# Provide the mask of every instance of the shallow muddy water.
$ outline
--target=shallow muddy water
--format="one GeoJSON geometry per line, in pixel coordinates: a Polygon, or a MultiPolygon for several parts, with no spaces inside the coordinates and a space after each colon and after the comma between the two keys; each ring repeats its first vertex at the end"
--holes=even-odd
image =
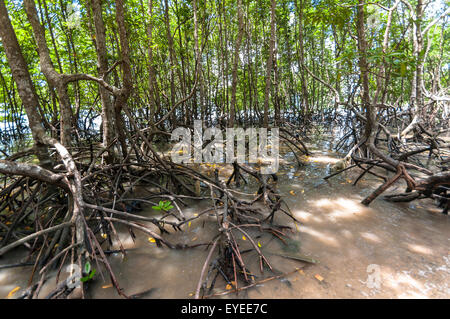
{"type": "MultiPolygon", "coordinates": [[[[450,218],[436,210],[431,199],[404,204],[386,202],[380,197],[367,208],[359,203],[380,183],[373,177],[366,177],[355,186],[351,184],[357,175],[357,171],[344,173],[325,181],[321,178],[329,173],[332,165],[338,161],[338,156],[329,151],[329,144],[320,142],[308,146],[312,152],[311,156],[304,159],[304,166],[298,169],[293,154],[286,153],[279,172],[278,190],[299,222],[295,223],[285,215],[277,215],[275,222],[293,227],[286,245],[266,233],[258,239],[276,274],[280,272],[290,273],[297,268],[301,270],[280,280],[276,279],[240,293],[227,295],[222,298],[440,298],[450,298],[450,218]],[[271,254],[300,254],[320,261],[312,265],[271,254]]],[[[182,250],[172,250],[157,247],[144,234],[136,232],[137,238],[134,243],[126,230],[118,228],[123,246],[130,250],[124,258],[121,253],[112,254],[109,259],[121,287],[130,295],[154,288],[142,298],[193,298],[207,252],[204,247],[182,250]]],[[[206,243],[214,236],[215,219],[195,221],[184,227],[185,232],[173,233],[167,237],[172,243],[206,243]]],[[[14,287],[22,287],[16,294],[26,287],[31,273],[31,267],[0,269],[0,297],[4,298],[14,287]]],[[[89,287],[89,298],[119,298],[108,277],[103,278],[99,273],[89,287]]],[[[0,265],[20,262],[26,254],[19,249],[0,259],[0,265]]],[[[183,213],[188,217],[198,213],[208,206],[209,202],[192,204],[183,213]]],[[[258,270],[257,257],[254,264],[248,263],[250,269],[254,269],[258,279],[274,275],[267,271],[262,275],[258,270]]],[[[56,285],[53,277],[43,287],[40,296],[45,296],[56,285]]],[[[225,282],[217,280],[215,292],[225,291],[225,282]]],[[[242,188],[243,192],[252,194],[255,190],[251,184],[242,188]]],[[[149,207],[141,214],[149,216],[157,214],[149,207]]],[[[240,238],[239,243],[244,250],[249,243],[240,238]]],[[[399,183],[396,187],[399,192],[405,187],[399,183]]],[[[251,253],[244,258],[251,259],[251,253]]]]}

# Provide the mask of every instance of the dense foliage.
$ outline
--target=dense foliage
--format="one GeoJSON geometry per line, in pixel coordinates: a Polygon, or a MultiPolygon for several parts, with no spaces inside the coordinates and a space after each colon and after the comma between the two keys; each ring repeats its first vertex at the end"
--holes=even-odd
{"type": "MultiPolygon", "coordinates": [[[[133,90],[128,100],[129,107],[138,117],[139,125],[145,126],[160,119],[178,101],[188,96],[198,79],[194,94],[177,108],[170,120],[189,125],[196,118],[214,120],[217,116],[230,114],[233,80],[233,69],[237,38],[239,33],[238,2],[225,0],[197,0],[195,8],[197,26],[195,25],[193,0],[153,1],[127,0],[125,4],[127,29],[130,51],[133,90]],[[200,58],[196,69],[196,51],[200,58]]],[[[336,106],[336,90],[341,102],[359,103],[361,87],[358,66],[358,46],[356,34],[356,2],[331,0],[280,0],[275,2],[275,42],[269,105],[271,115],[277,107],[284,114],[296,117],[322,109],[336,106]]],[[[387,49],[383,52],[383,41],[390,7],[394,5],[394,0],[383,0],[365,5],[366,16],[365,33],[368,44],[367,53],[371,97],[382,84],[383,103],[397,107],[411,107],[412,83],[417,64],[424,58],[423,74],[425,89],[435,95],[444,93],[449,84],[449,41],[448,16],[444,16],[428,30],[424,37],[424,44],[418,56],[414,54],[413,42],[414,30],[418,25],[422,30],[449,7],[441,1],[429,1],[423,4],[424,13],[420,20],[416,19],[416,0],[411,2],[401,1],[393,12],[387,49]],[[382,64],[388,65],[385,75],[389,80],[377,83],[377,76],[382,64]]],[[[83,73],[98,76],[95,32],[91,1],[38,0],[36,5],[41,23],[45,26],[45,33],[54,67],[58,73],[83,73]]],[[[269,0],[259,1],[244,0],[242,4],[243,28],[242,43],[238,51],[235,109],[238,120],[262,121],[266,72],[271,34],[271,4],[269,0]]],[[[57,135],[59,115],[59,100],[54,88],[48,85],[41,71],[33,33],[21,1],[8,0],[6,6],[39,96],[41,115],[46,119],[45,127],[57,135]]],[[[9,137],[21,137],[27,132],[26,117],[3,50],[0,45],[0,103],[3,140],[9,137]]],[[[84,130],[92,128],[94,136],[99,130],[101,107],[97,83],[90,81],[79,81],[69,84],[68,91],[75,123],[84,130]]],[[[103,19],[105,24],[108,67],[115,66],[106,81],[121,87],[121,70],[115,63],[121,60],[114,1],[102,1],[103,19]]]]}

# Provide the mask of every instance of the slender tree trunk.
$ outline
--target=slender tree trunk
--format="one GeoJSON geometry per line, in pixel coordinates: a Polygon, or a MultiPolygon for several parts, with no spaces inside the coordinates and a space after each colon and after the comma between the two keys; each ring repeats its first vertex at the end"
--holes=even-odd
{"type": "MultiPolygon", "coordinates": [[[[73,159],[67,149],[58,141],[46,135],[41,123],[40,117],[37,111],[39,103],[35,88],[33,84],[24,58],[15,33],[10,21],[8,15],[4,0],[0,0],[0,35],[3,47],[6,53],[10,67],[18,88],[20,97],[24,106],[29,122],[33,137],[39,149],[38,155],[44,164],[48,164],[48,155],[46,146],[54,147],[60,156],[68,172],[66,184],[70,191],[72,216],[70,221],[75,226],[74,233],[78,247],[79,264],[84,264],[86,248],[85,243],[85,223],[83,213],[83,209],[84,205],[81,182],[81,176],[73,159]]],[[[29,171],[16,172],[12,171],[8,172],[8,168],[17,168],[17,165],[11,165],[11,163],[4,163],[7,165],[1,165],[2,173],[10,174],[14,174],[18,173],[26,176],[33,176],[43,178],[50,177],[47,181],[51,183],[51,172],[40,168],[27,165],[22,165],[21,167],[30,168],[29,171]]],[[[81,290],[84,286],[81,282],[81,290]]]]}
{"type": "Polygon", "coordinates": [[[367,52],[367,43],[365,38],[364,25],[365,18],[364,7],[364,0],[358,0],[359,5],[357,7],[357,34],[358,40],[359,62],[360,75],[362,84],[362,104],[365,111],[367,121],[366,122],[365,130],[364,135],[368,142],[374,129],[376,124],[375,111],[373,106],[370,101],[369,89],[368,66],[366,54],[367,52]]]}
{"type": "Polygon", "coordinates": [[[274,109],[274,122],[276,126],[280,123],[280,94],[279,96],[280,87],[281,83],[279,83],[279,73],[278,64],[277,53],[278,49],[277,42],[275,42],[275,47],[273,56],[274,56],[273,60],[274,80],[274,84],[272,87],[273,92],[272,97],[274,109]]]}
{"type": "Polygon", "coordinates": [[[244,30],[243,16],[242,9],[242,0],[238,0],[237,6],[238,16],[238,28],[239,28],[237,37],[236,37],[234,58],[232,76],[232,89],[231,96],[230,115],[229,126],[233,128],[235,120],[236,102],[237,78],[239,62],[240,49],[242,41],[244,30]]]}
{"type": "Polygon", "coordinates": [[[0,0],[0,36],[8,61],[14,79],[17,85],[19,95],[24,105],[32,135],[37,152],[40,165],[46,168],[50,168],[52,163],[46,143],[43,138],[45,132],[42,124],[42,120],[38,112],[39,107],[39,103],[26,62],[24,58],[15,33],[8,15],[4,0],[0,0]]]}
{"type": "Polygon", "coordinates": [[[223,27],[224,23],[223,18],[224,20],[224,9],[222,9],[223,5],[221,0],[219,0],[219,48],[221,53],[220,56],[220,71],[222,83],[222,91],[220,103],[221,105],[221,109],[220,116],[222,116],[226,113],[227,89],[226,73],[227,71],[225,67],[225,62],[226,58],[225,53],[226,49],[224,49],[226,42],[224,45],[224,37],[223,33],[224,33],[223,27]]]}
{"type": "MultiPolygon", "coordinates": [[[[205,110],[204,107],[203,92],[201,80],[202,76],[202,69],[201,67],[202,63],[201,59],[199,46],[198,29],[198,15],[197,0],[193,0],[194,18],[194,41],[195,59],[195,63],[197,63],[198,69],[198,74],[200,83],[199,88],[200,86],[200,107],[201,119],[204,120],[204,114],[205,110]]],[[[194,103],[195,108],[198,108],[197,107],[196,103],[194,103]]],[[[193,100],[196,101],[196,99],[193,100]]]]}
{"type": "MultiPolygon", "coordinates": [[[[97,57],[98,74],[107,82],[106,74],[108,67],[105,27],[102,16],[102,7],[101,0],[91,0],[92,11],[95,29],[95,38],[97,57]]],[[[115,135],[114,114],[114,110],[110,94],[106,89],[99,85],[99,91],[102,107],[102,115],[103,143],[103,147],[106,147],[111,144],[114,139],[115,135]]],[[[108,152],[107,162],[110,163],[114,162],[114,152],[108,152]]]]}
{"type": "Polygon", "coordinates": [[[43,26],[40,24],[35,5],[34,0],[24,0],[24,4],[28,19],[32,27],[34,36],[36,40],[38,48],[41,69],[50,85],[56,88],[59,99],[60,106],[61,138],[61,142],[63,145],[70,146],[71,142],[71,135],[73,120],[73,115],[70,100],[67,91],[67,85],[63,74],[59,74],[54,68],[46,41],[45,36],[45,32],[43,26]]]}
{"type": "MultiPolygon", "coordinates": [[[[169,109],[175,105],[176,101],[175,83],[175,79],[174,74],[176,65],[175,64],[175,56],[173,40],[171,33],[170,23],[169,16],[169,7],[168,0],[164,0],[164,12],[166,31],[166,35],[168,43],[169,51],[170,68],[169,72],[170,76],[170,100],[171,104],[169,109]]],[[[171,117],[172,124],[175,125],[175,117],[172,112],[171,117]]]]}
{"type": "Polygon", "coordinates": [[[125,22],[125,9],[123,4],[123,0],[116,0],[116,21],[118,28],[120,43],[120,52],[122,60],[121,66],[122,68],[122,87],[119,93],[115,98],[114,104],[116,129],[121,145],[123,157],[127,158],[128,153],[125,133],[126,129],[124,119],[121,112],[124,106],[127,102],[128,98],[131,93],[132,85],[132,80],[131,65],[129,51],[128,37],[125,22]]]}
{"type": "Polygon", "coordinates": [[[149,85],[150,107],[150,123],[153,123],[155,119],[155,113],[159,104],[158,90],[157,86],[155,70],[154,66],[153,47],[153,0],[148,0],[148,14],[149,22],[147,30],[148,40],[148,53],[149,65],[148,69],[149,75],[149,80],[148,87],[149,85]]]}
{"type": "Polygon", "coordinates": [[[423,109],[423,98],[421,84],[423,73],[423,57],[422,53],[423,47],[423,40],[421,28],[421,22],[423,14],[423,0],[418,0],[416,7],[413,25],[412,39],[413,45],[413,55],[415,62],[415,69],[413,78],[411,84],[411,91],[410,102],[413,118],[410,124],[401,132],[401,136],[406,136],[410,131],[414,129],[421,120],[421,115],[420,113],[423,109]]]}
{"type": "Polygon", "coordinates": [[[299,36],[298,34],[299,50],[298,56],[299,58],[299,69],[301,78],[302,102],[302,110],[305,117],[309,112],[309,102],[307,86],[306,81],[306,77],[304,63],[305,65],[304,56],[304,51],[303,28],[303,0],[299,0],[299,5],[296,0],[295,3],[299,18],[298,24],[298,28],[299,36]]]}
{"type": "Polygon", "coordinates": [[[275,24],[275,16],[276,0],[271,0],[271,28],[269,48],[268,57],[266,67],[266,80],[265,87],[264,110],[264,127],[268,127],[269,119],[269,99],[271,87],[271,77],[273,66],[273,54],[275,43],[275,31],[276,33],[275,24]]]}

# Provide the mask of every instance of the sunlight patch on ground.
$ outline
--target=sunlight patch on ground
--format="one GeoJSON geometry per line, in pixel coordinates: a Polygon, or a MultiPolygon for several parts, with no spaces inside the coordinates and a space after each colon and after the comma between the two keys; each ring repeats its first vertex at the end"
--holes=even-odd
{"type": "Polygon", "coordinates": [[[323,232],[318,231],[313,229],[306,226],[303,226],[301,230],[304,233],[306,233],[316,238],[327,245],[335,247],[339,247],[340,245],[336,238],[323,232]]]}
{"type": "Polygon", "coordinates": [[[368,232],[361,232],[360,235],[362,237],[365,239],[375,243],[381,243],[381,239],[376,235],[372,233],[368,232]]]}
{"type": "Polygon", "coordinates": [[[300,221],[305,222],[313,221],[318,223],[322,222],[322,219],[319,217],[315,216],[312,214],[308,212],[300,210],[301,211],[294,211],[294,216],[300,220],[300,221]]]}
{"type": "Polygon", "coordinates": [[[0,272],[0,285],[2,285],[5,279],[8,278],[8,271],[6,270],[2,270],[4,271],[0,272]]]}
{"type": "Polygon", "coordinates": [[[429,289],[422,283],[413,278],[410,273],[412,271],[401,271],[393,274],[389,272],[382,272],[382,287],[385,286],[389,287],[395,290],[398,294],[398,298],[427,298],[427,292],[429,289]]]}
{"type": "Polygon", "coordinates": [[[356,201],[351,199],[343,198],[333,199],[323,198],[313,202],[313,205],[319,208],[324,209],[329,211],[328,214],[331,220],[342,218],[346,219],[355,217],[355,215],[359,215],[367,212],[367,208],[356,201]]]}
{"type": "Polygon", "coordinates": [[[349,239],[353,239],[353,236],[352,232],[346,229],[345,229],[341,231],[342,234],[345,238],[349,239]]]}
{"type": "Polygon", "coordinates": [[[448,256],[443,256],[443,257],[445,264],[442,265],[435,269],[437,270],[446,272],[450,274],[450,251],[448,256]]]}
{"type": "Polygon", "coordinates": [[[432,249],[429,248],[421,245],[411,244],[407,244],[408,248],[412,251],[417,253],[429,255],[432,255],[433,253],[432,249]]]}

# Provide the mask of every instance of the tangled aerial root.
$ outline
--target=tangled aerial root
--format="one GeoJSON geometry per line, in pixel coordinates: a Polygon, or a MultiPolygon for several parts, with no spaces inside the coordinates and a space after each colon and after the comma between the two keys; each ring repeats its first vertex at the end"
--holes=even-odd
{"type": "MultiPolygon", "coordinates": [[[[101,159],[109,148],[73,148],[73,158],[67,153],[63,153],[61,165],[55,157],[52,171],[36,165],[16,162],[34,152],[25,152],[11,160],[1,160],[0,172],[4,174],[0,208],[0,256],[19,246],[24,246],[29,252],[27,263],[34,263],[30,283],[34,282],[34,276],[40,276],[39,280],[33,284],[22,294],[21,298],[37,298],[50,270],[58,270],[58,278],[64,264],[77,264],[82,270],[81,277],[89,276],[84,267],[87,263],[103,264],[118,294],[127,298],[141,295],[128,296],[121,288],[108,261],[107,253],[116,241],[122,254],[126,254],[116,231],[116,225],[124,225],[134,240],[136,231],[143,232],[153,239],[158,246],[173,249],[188,249],[205,245],[210,246],[210,252],[202,270],[202,277],[196,296],[200,298],[200,290],[210,293],[219,274],[229,284],[233,283],[237,287],[239,279],[247,285],[253,285],[255,276],[251,272],[235,237],[237,232],[247,238],[258,257],[261,272],[265,266],[272,267],[248,229],[253,229],[267,233],[282,241],[290,227],[274,224],[276,213],[282,213],[296,221],[276,190],[277,175],[262,175],[258,170],[242,164],[233,163],[233,172],[227,181],[220,181],[217,168],[212,178],[188,165],[177,164],[155,151],[148,138],[139,133],[144,146],[131,145],[137,157],[102,165],[101,159]],[[217,224],[217,233],[210,243],[191,245],[173,243],[164,236],[169,230],[182,231],[182,226],[215,213],[217,224]],[[158,205],[158,200],[170,200],[174,208],[159,217],[146,217],[138,214],[142,205],[158,205]],[[251,200],[239,198],[232,185],[240,186],[241,181],[248,182],[248,178],[253,178],[258,185],[258,190],[251,200]],[[194,217],[186,218],[182,210],[191,200],[210,200],[211,206],[194,217]],[[145,189],[145,196],[136,196],[136,189],[145,189]],[[206,283],[214,276],[212,284],[206,290],[206,283]],[[258,202],[263,202],[263,206],[254,205],[258,202]]],[[[75,290],[67,281],[59,283],[46,298],[63,298],[76,294],[75,290]]],[[[283,134],[282,139],[302,153],[309,153],[297,135],[283,134]]],[[[87,284],[81,283],[80,296],[84,297],[87,284]]]]}

